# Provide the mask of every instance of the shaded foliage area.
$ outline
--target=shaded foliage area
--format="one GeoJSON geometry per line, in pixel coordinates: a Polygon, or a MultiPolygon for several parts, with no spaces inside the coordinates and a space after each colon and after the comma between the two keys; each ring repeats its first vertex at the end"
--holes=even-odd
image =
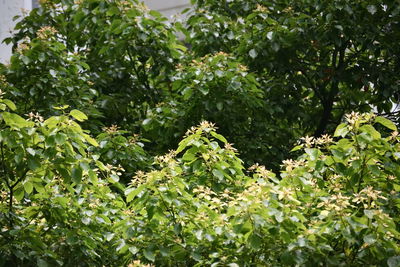
{"type": "Polygon", "coordinates": [[[0,266],[139,266],[150,264],[161,266],[315,266],[359,265],[400,266],[399,231],[400,147],[397,126],[398,121],[399,83],[397,76],[399,66],[399,6],[391,1],[322,1],[260,0],[238,1],[193,0],[185,22],[171,22],[137,1],[97,0],[47,0],[17,23],[15,34],[4,42],[13,44],[13,54],[8,64],[0,64],[0,266]],[[185,35],[184,41],[176,38],[178,31],[185,35]]]}

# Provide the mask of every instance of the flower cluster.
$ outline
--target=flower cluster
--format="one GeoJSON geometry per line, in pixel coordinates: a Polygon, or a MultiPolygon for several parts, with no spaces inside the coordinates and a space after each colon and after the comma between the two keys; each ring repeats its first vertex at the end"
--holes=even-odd
{"type": "Polygon", "coordinates": [[[333,141],[333,139],[330,135],[326,134],[325,134],[320,137],[317,138],[308,136],[302,137],[300,140],[304,143],[306,147],[310,148],[316,146],[327,145],[332,143],[333,141]]]}
{"type": "Polygon", "coordinates": [[[146,173],[140,170],[136,172],[131,181],[130,184],[131,185],[135,187],[136,185],[136,187],[141,184],[143,184],[146,180],[146,173]]]}
{"type": "Polygon", "coordinates": [[[342,193],[338,193],[333,195],[329,197],[322,198],[321,202],[317,204],[317,208],[323,208],[327,211],[334,211],[343,214],[347,208],[349,208],[353,207],[350,202],[351,197],[342,195],[342,193]]]}
{"type": "Polygon", "coordinates": [[[285,170],[288,172],[290,172],[295,169],[299,167],[307,165],[305,159],[301,159],[297,160],[288,159],[281,162],[284,164],[280,166],[285,167],[285,170]]]}
{"type": "Polygon", "coordinates": [[[217,130],[217,126],[216,128],[215,123],[213,123],[206,121],[202,121],[199,126],[198,129],[201,129],[199,130],[206,132],[215,131],[217,130]]]}
{"type": "Polygon", "coordinates": [[[110,164],[106,164],[105,167],[105,171],[106,171],[112,175],[122,176],[122,172],[126,171],[124,169],[121,165],[115,166],[110,164]]]}
{"type": "Polygon", "coordinates": [[[140,139],[140,135],[138,134],[133,134],[130,138],[129,136],[128,143],[132,145],[136,144],[139,140],[140,139]]]}
{"type": "Polygon", "coordinates": [[[119,130],[119,127],[118,126],[113,124],[114,125],[112,125],[109,127],[104,127],[103,130],[104,131],[108,134],[113,135],[117,134],[119,130]]]}
{"type": "Polygon", "coordinates": [[[145,264],[141,263],[141,261],[140,260],[136,260],[132,262],[127,266],[130,267],[154,267],[154,265],[150,264],[145,264]]]}
{"type": "Polygon", "coordinates": [[[28,43],[26,42],[21,42],[23,43],[19,43],[16,49],[16,51],[17,53],[22,54],[26,51],[29,50],[30,47],[28,43]]]}
{"type": "Polygon", "coordinates": [[[38,122],[43,122],[44,120],[44,118],[37,113],[29,112],[31,113],[25,114],[28,118],[28,120],[38,122]]]}
{"type": "Polygon", "coordinates": [[[266,179],[272,176],[274,176],[273,172],[267,169],[266,168],[266,167],[257,163],[253,165],[247,170],[252,171],[254,171],[257,175],[259,178],[263,178],[266,179]]]}
{"type": "Polygon", "coordinates": [[[163,167],[167,167],[165,166],[171,167],[175,166],[177,163],[175,159],[176,155],[176,153],[174,150],[170,150],[167,154],[160,156],[156,156],[155,159],[155,163],[156,163],[163,167]]]}
{"type": "Polygon", "coordinates": [[[38,38],[42,40],[46,40],[53,37],[58,32],[54,27],[48,26],[43,26],[38,30],[36,34],[38,38]]]}
{"type": "Polygon", "coordinates": [[[233,144],[228,143],[227,142],[224,146],[225,149],[229,151],[236,152],[237,152],[237,149],[233,147],[233,144]]]}
{"type": "Polygon", "coordinates": [[[362,190],[358,193],[354,194],[354,199],[353,197],[352,202],[359,204],[362,204],[365,209],[369,209],[378,207],[378,203],[376,202],[378,199],[387,200],[387,198],[383,196],[382,192],[378,190],[375,190],[372,186],[368,186],[362,190]]]}
{"type": "Polygon", "coordinates": [[[399,136],[399,132],[398,131],[394,131],[390,134],[392,135],[388,138],[391,140],[397,140],[398,136],[399,136]]]}
{"type": "Polygon", "coordinates": [[[348,114],[345,115],[345,118],[347,122],[351,125],[353,125],[359,120],[360,116],[361,115],[357,112],[355,112],[353,111],[352,113],[348,114]]]}
{"type": "MultiPolygon", "coordinates": [[[[4,75],[0,75],[0,88],[4,88],[5,88],[9,85],[8,84],[6,77],[4,75]]],[[[4,92],[1,91],[1,89],[0,90],[0,96],[4,95],[4,92]]]]}
{"type": "Polygon", "coordinates": [[[262,13],[266,13],[268,12],[268,8],[262,5],[258,4],[257,5],[255,11],[262,12],[262,13]]]}

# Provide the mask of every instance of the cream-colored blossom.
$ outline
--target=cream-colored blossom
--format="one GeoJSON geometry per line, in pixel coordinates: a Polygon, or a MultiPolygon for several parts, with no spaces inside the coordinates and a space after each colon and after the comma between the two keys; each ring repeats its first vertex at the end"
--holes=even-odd
{"type": "Polygon", "coordinates": [[[103,127],[103,129],[102,130],[111,135],[113,135],[117,133],[118,133],[119,129],[120,128],[116,125],[114,124],[109,127],[103,127]]]}
{"type": "Polygon", "coordinates": [[[44,118],[37,113],[30,112],[30,113],[24,115],[28,116],[28,120],[38,122],[43,122],[44,120],[44,118]]]}
{"type": "Polygon", "coordinates": [[[38,38],[43,40],[48,39],[54,36],[58,32],[54,27],[50,26],[42,26],[36,33],[38,38]]]}

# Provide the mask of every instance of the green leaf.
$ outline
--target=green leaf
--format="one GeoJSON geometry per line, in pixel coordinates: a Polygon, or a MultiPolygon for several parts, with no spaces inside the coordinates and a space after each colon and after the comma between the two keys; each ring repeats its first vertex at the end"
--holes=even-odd
{"type": "Polygon", "coordinates": [[[154,252],[150,249],[145,249],[147,250],[144,250],[143,254],[146,258],[147,259],[153,262],[155,261],[155,256],[154,252]]]}
{"type": "Polygon", "coordinates": [[[39,160],[35,157],[28,157],[28,162],[27,160],[28,166],[31,170],[35,170],[41,166],[41,164],[39,160]]]}
{"type": "Polygon", "coordinates": [[[248,241],[251,247],[256,250],[260,249],[262,244],[262,240],[258,235],[253,233],[249,236],[248,241]]]}
{"type": "Polygon", "coordinates": [[[15,111],[16,110],[16,106],[15,105],[12,101],[7,99],[3,99],[2,102],[6,104],[12,111],[15,111]]]}
{"type": "Polygon", "coordinates": [[[210,134],[215,138],[226,144],[227,143],[228,143],[225,137],[215,132],[211,131],[210,134]]]}
{"type": "Polygon", "coordinates": [[[33,156],[36,154],[35,150],[29,147],[29,148],[26,149],[27,152],[33,156]]]}
{"type": "Polygon", "coordinates": [[[389,129],[395,131],[397,131],[397,128],[395,124],[390,120],[383,117],[381,117],[379,116],[375,118],[375,122],[378,123],[379,123],[389,129]]]}
{"type": "Polygon", "coordinates": [[[70,115],[76,119],[77,120],[82,122],[83,121],[87,120],[88,118],[84,113],[78,110],[74,109],[70,111],[70,115]]]}
{"type": "Polygon", "coordinates": [[[67,138],[65,134],[61,133],[57,133],[54,137],[57,144],[59,145],[63,145],[65,143],[66,139],[67,138]]]}
{"type": "Polygon", "coordinates": [[[73,182],[78,183],[80,183],[82,179],[82,171],[81,167],[77,166],[72,169],[71,176],[73,180],[73,182]]]}
{"type": "Polygon", "coordinates": [[[3,118],[6,124],[12,127],[19,128],[29,127],[33,127],[34,125],[34,123],[30,121],[28,121],[24,119],[18,115],[13,113],[3,112],[3,118]]]}
{"type": "Polygon", "coordinates": [[[22,54],[21,59],[25,65],[27,65],[31,62],[30,58],[24,55],[23,56],[22,54]]]}
{"type": "Polygon", "coordinates": [[[126,197],[126,201],[129,202],[133,200],[138,194],[142,192],[145,187],[145,185],[140,185],[139,187],[135,188],[128,188],[125,192],[126,197]]]}
{"type": "Polygon", "coordinates": [[[375,5],[368,5],[367,8],[368,12],[373,15],[377,12],[377,9],[375,5]]]}
{"type": "Polygon", "coordinates": [[[33,189],[33,184],[30,182],[25,182],[24,185],[23,185],[26,192],[27,193],[29,194],[32,193],[33,189]]]}
{"type": "Polygon", "coordinates": [[[91,220],[89,217],[83,217],[81,220],[83,224],[87,225],[90,224],[91,220]]]}
{"type": "Polygon", "coordinates": [[[372,138],[377,139],[381,138],[381,134],[371,125],[363,125],[360,129],[361,131],[366,133],[370,135],[372,138]]]}
{"type": "Polygon", "coordinates": [[[182,161],[183,160],[187,162],[193,161],[196,157],[197,156],[193,153],[193,149],[190,149],[186,151],[182,157],[182,161]]]}
{"type": "Polygon", "coordinates": [[[138,251],[139,253],[139,249],[137,247],[133,246],[134,247],[130,247],[129,250],[133,255],[137,254],[138,251]]]}
{"type": "Polygon", "coordinates": [[[377,241],[375,237],[373,236],[375,235],[369,234],[371,235],[364,236],[363,239],[364,242],[370,245],[371,244],[375,243],[377,241]]]}
{"type": "Polygon", "coordinates": [[[294,152],[299,150],[303,148],[303,144],[299,145],[298,145],[293,148],[290,152],[294,152]]]}
{"type": "Polygon", "coordinates": [[[60,117],[54,116],[53,116],[48,119],[44,121],[44,126],[45,124],[48,128],[52,128],[51,129],[56,127],[60,120],[60,117]]]}
{"type": "Polygon", "coordinates": [[[107,10],[106,14],[107,16],[111,16],[116,15],[120,13],[120,10],[117,8],[119,7],[113,6],[107,10]]]}
{"type": "Polygon", "coordinates": [[[44,260],[39,258],[37,261],[37,266],[40,267],[47,267],[50,265],[44,260]]]}
{"type": "Polygon", "coordinates": [[[177,147],[176,154],[177,154],[181,152],[188,146],[189,142],[193,140],[193,136],[190,136],[182,140],[179,144],[178,149],[177,147]]]}
{"type": "Polygon", "coordinates": [[[254,59],[255,58],[256,58],[258,54],[256,50],[255,49],[251,49],[249,52],[250,57],[254,59]]]}
{"type": "Polygon", "coordinates": [[[342,136],[340,137],[345,137],[346,135],[349,131],[347,127],[347,125],[348,124],[342,123],[340,124],[339,124],[335,131],[334,135],[335,137],[342,136]]]}
{"type": "Polygon", "coordinates": [[[25,192],[24,187],[21,186],[19,187],[14,191],[14,195],[17,201],[23,200],[21,199],[25,196],[24,195],[25,192]]]}
{"type": "Polygon", "coordinates": [[[400,256],[394,256],[390,258],[387,261],[388,267],[400,267],[400,256]]]}
{"type": "Polygon", "coordinates": [[[64,110],[68,108],[70,106],[68,105],[63,105],[61,106],[57,106],[53,107],[53,109],[60,110],[64,110]]]}
{"type": "Polygon", "coordinates": [[[212,171],[213,175],[219,179],[219,180],[223,180],[224,179],[224,175],[221,171],[217,169],[213,169],[212,171]]]}
{"type": "Polygon", "coordinates": [[[97,141],[89,135],[87,134],[85,134],[83,135],[86,141],[90,144],[96,147],[100,146],[99,145],[97,141]]]}
{"type": "Polygon", "coordinates": [[[310,157],[310,160],[313,161],[317,159],[318,157],[318,149],[312,148],[306,148],[305,151],[310,157]]]}

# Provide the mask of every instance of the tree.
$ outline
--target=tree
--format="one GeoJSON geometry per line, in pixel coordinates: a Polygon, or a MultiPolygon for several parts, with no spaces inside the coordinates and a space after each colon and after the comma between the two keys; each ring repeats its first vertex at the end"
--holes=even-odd
{"type": "Polygon", "coordinates": [[[0,266],[110,266],[155,264],[164,266],[243,265],[289,266],[294,265],[359,265],[399,266],[399,202],[400,152],[397,110],[391,110],[399,95],[397,72],[399,67],[398,24],[400,7],[389,1],[260,1],[239,1],[193,0],[194,7],[185,23],[170,23],[158,13],[133,0],[46,0],[18,23],[15,35],[5,40],[15,46],[9,65],[0,65],[0,223],[0,266]],[[180,42],[174,35],[181,30],[187,38],[180,42]]]}
{"type": "Polygon", "coordinates": [[[270,107],[264,114],[272,113],[271,124],[278,127],[283,132],[290,130],[292,136],[311,134],[318,135],[331,132],[340,122],[345,114],[353,110],[364,112],[375,110],[380,114],[392,116],[396,119],[397,110],[393,114],[392,105],[399,102],[399,89],[396,75],[399,65],[399,50],[394,41],[399,39],[398,22],[399,6],[390,1],[331,1],[325,2],[313,1],[204,1],[194,1],[195,9],[189,16],[187,30],[188,41],[197,53],[203,54],[221,51],[234,54],[241,62],[249,67],[250,72],[257,74],[261,89],[265,92],[266,106],[270,107]]]}

